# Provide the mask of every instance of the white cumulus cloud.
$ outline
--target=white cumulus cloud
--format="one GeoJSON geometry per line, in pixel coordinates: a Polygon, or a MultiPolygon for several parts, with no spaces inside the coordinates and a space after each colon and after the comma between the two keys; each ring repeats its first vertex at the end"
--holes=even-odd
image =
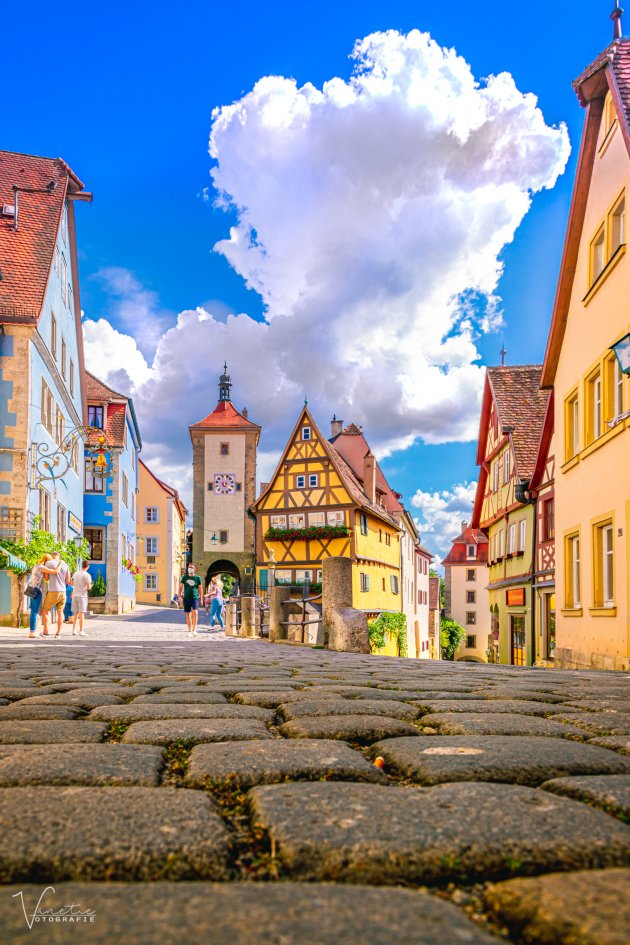
{"type": "Polygon", "coordinates": [[[282,447],[305,395],[323,424],[334,414],[363,425],[372,446],[381,456],[406,447],[419,438],[430,444],[475,438],[483,376],[476,345],[479,335],[496,327],[502,317],[496,291],[502,268],[500,252],[511,241],[536,191],[553,186],[570,153],[566,127],[548,127],[533,95],[521,93],[508,73],[477,81],[466,61],[453,50],[442,49],[424,32],[373,34],[356,43],[352,76],[332,79],[319,88],[280,76],[265,76],[236,103],[214,109],[210,141],[214,202],[236,212],[236,223],[215,248],[264,300],[266,322],[205,308],[183,312],[165,329],[157,300],[121,270],[109,270],[110,286],[118,302],[119,324],[131,337],[105,329],[102,321],[86,324],[88,365],[104,362],[110,378],[123,370],[128,376],[145,439],[167,469],[190,455],[185,422],[200,419],[215,406],[217,373],[226,357],[235,383],[235,401],[264,427],[264,449],[272,453],[282,447]],[[97,351],[100,341],[109,346],[105,357],[97,351]]]}
{"type": "Polygon", "coordinates": [[[415,521],[419,530],[423,543],[441,559],[447,555],[453,541],[462,531],[462,521],[471,521],[477,482],[466,482],[451,486],[451,490],[429,491],[417,490],[411,500],[411,506],[418,511],[415,521]]]}

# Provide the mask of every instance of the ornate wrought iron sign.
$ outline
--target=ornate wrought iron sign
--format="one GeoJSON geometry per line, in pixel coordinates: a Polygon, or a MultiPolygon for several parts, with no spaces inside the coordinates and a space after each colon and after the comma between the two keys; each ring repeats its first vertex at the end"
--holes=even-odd
{"type": "Polygon", "coordinates": [[[71,429],[59,444],[32,443],[32,473],[31,488],[37,488],[44,481],[56,483],[62,481],[73,464],[79,474],[78,461],[80,445],[85,441],[85,468],[87,473],[95,478],[106,479],[113,473],[113,456],[107,445],[106,437],[103,430],[90,426],[85,425],[71,429]]]}

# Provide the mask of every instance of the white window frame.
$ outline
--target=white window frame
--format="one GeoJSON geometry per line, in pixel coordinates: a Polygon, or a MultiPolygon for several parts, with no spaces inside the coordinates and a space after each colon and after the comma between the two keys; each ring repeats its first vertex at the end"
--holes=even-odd
{"type": "Polygon", "coordinates": [[[494,493],[498,492],[499,488],[500,478],[500,460],[496,459],[494,463],[493,470],[493,491],[494,493]]]}
{"type": "Polygon", "coordinates": [[[329,511],[326,513],[327,525],[345,525],[345,512],[342,510],[336,510],[334,511],[329,511]]]}
{"type": "Polygon", "coordinates": [[[159,536],[145,536],[145,556],[157,556],[160,554],[159,549],[159,536]]]}
{"type": "Polygon", "coordinates": [[[292,513],[288,515],[289,528],[306,528],[306,518],[305,513],[292,513]]]}
{"type": "Polygon", "coordinates": [[[158,591],[158,576],[157,572],[144,572],[144,590],[149,592],[158,591]],[[150,579],[152,584],[154,581],[154,586],[149,586],[150,579]]]}
{"type": "Polygon", "coordinates": [[[593,380],[592,385],[593,405],[592,403],[593,417],[593,436],[594,440],[598,439],[601,435],[602,431],[602,379],[600,373],[593,380]]]}
{"type": "Polygon", "coordinates": [[[620,417],[623,412],[623,404],[624,400],[623,395],[623,383],[624,375],[621,370],[618,360],[615,357],[613,381],[614,405],[614,418],[620,417]]]}
{"type": "Polygon", "coordinates": [[[581,607],[581,591],[580,548],[580,535],[575,535],[570,538],[571,548],[571,559],[573,594],[573,602],[572,606],[576,609],[581,607]]]}
{"type": "Polygon", "coordinates": [[[309,488],[314,488],[318,487],[319,483],[319,474],[315,473],[316,474],[309,474],[309,488]]]}
{"type": "Polygon", "coordinates": [[[390,583],[391,591],[394,595],[399,593],[399,581],[397,575],[390,575],[390,583]]]}
{"type": "Polygon", "coordinates": [[[67,263],[64,255],[62,252],[60,263],[60,290],[62,299],[65,305],[67,304],[68,298],[67,268],[67,263]]]}
{"type": "Polygon", "coordinates": [[[153,506],[145,507],[144,512],[144,524],[159,524],[160,519],[159,516],[159,507],[153,506]],[[153,512],[155,512],[155,518],[151,517],[153,512]]]}
{"type": "Polygon", "coordinates": [[[304,474],[299,474],[301,475],[296,475],[295,481],[297,489],[306,489],[306,478],[304,474]]]}
{"type": "Polygon", "coordinates": [[[287,528],[287,515],[270,515],[270,528],[287,528]]]}
{"type": "Polygon", "coordinates": [[[466,560],[476,560],[477,554],[477,546],[474,544],[467,544],[466,549],[466,560]]]}
{"type": "Polygon", "coordinates": [[[504,486],[508,484],[510,477],[510,453],[509,449],[504,452],[503,458],[503,480],[504,486]]]}
{"type": "Polygon", "coordinates": [[[308,512],[308,523],[310,527],[324,527],[326,523],[326,518],[325,514],[322,510],[321,512],[308,512]]]}
{"type": "Polygon", "coordinates": [[[51,323],[50,328],[51,332],[50,337],[51,338],[50,345],[50,350],[52,355],[55,360],[57,359],[57,343],[58,339],[57,322],[56,316],[51,311],[51,323]]]}
{"type": "Polygon", "coordinates": [[[603,605],[607,609],[615,606],[614,589],[614,540],[613,525],[609,524],[602,527],[601,531],[602,551],[602,583],[603,605]]]}
{"type": "Polygon", "coordinates": [[[74,396],[75,390],[75,369],[73,360],[69,358],[69,389],[71,396],[74,396]]]}
{"type": "Polygon", "coordinates": [[[370,589],[370,578],[369,574],[364,572],[360,572],[360,591],[363,593],[368,593],[370,589]]]}
{"type": "Polygon", "coordinates": [[[508,545],[507,550],[508,554],[513,554],[516,549],[516,523],[511,523],[508,528],[508,545]]]}
{"type": "Polygon", "coordinates": [[[127,509],[129,502],[129,481],[126,473],[122,470],[122,476],[121,495],[123,504],[127,509]]]}
{"type": "Polygon", "coordinates": [[[579,399],[577,395],[572,402],[573,410],[572,408],[573,442],[573,456],[578,455],[580,449],[579,411],[579,399]]]}
{"type": "Polygon", "coordinates": [[[518,549],[521,553],[525,551],[526,541],[527,524],[526,519],[522,519],[519,524],[519,542],[518,549]]]}
{"type": "Polygon", "coordinates": [[[305,441],[310,441],[311,439],[311,430],[310,426],[304,426],[302,429],[302,440],[305,441]]]}
{"type": "Polygon", "coordinates": [[[39,509],[40,521],[39,526],[41,530],[50,532],[51,528],[51,517],[52,501],[50,493],[45,488],[40,485],[39,488],[39,509]]]}

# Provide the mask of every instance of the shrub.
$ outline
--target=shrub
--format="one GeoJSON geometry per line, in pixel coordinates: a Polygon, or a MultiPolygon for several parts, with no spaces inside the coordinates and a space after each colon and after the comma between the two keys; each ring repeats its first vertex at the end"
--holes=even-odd
{"type": "Polygon", "coordinates": [[[463,642],[466,637],[466,630],[453,619],[442,617],[440,627],[440,643],[443,660],[453,661],[455,654],[463,642]]]}
{"type": "Polygon", "coordinates": [[[407,645],[407,637],[406,618],[403,613],[382,613],[378,618],[369,625],[369,635],[371,651],[375,652],[385,647],[387,632],[397,639],[398,650],[401,657],[406,657],[408,652],[407,645]]]}
{"type": "Polygon", "coordinates": [[[101,571],[99,570],[95,579],[92,586],[88,592],[90,597],[100,597],[105,596],[106,590],[106,583],[102,576],[101,571]]]}

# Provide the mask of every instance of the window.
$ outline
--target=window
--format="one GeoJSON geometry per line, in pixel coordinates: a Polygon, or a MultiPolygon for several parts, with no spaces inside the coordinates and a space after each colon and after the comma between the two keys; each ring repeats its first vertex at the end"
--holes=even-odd
{"type": "Polygon", "coordinates": [[[127,540],[125,536],[123,535],[121,539],[122,551],[122,557],[126,559],[127,557],[127,540]]]}
{"type": "Polygon", "coordinates": [[[476,559],[477,553],[477,549],[476,545],[472,544],[467,544],[466,551],[466,556],[468,560],[476,559]]]}
{"type": "Polygon", "coordinates": [[[74,396],[75,377],[75,373],[74,362],[70,359],[69,366],[69,388],[71,396],[74,396]]]}
{"type": "Polygon", "coordinates": [[[367,517],[364,513],[360,513],[360,531],[362,535],[368,535],[368,521],[367,517]]]}
{"type": "Polygon", "coordinates": [[[144,577],[144,589],[147,591],[156,591],[158,587],[158,577],[157,573],[145,572],[144,577]]]}
{"type": "Polygon", "coordinates": [[[59,272],[60,259],[60,255],[59,248],[55,246],[55,251],[54,255],[53,266],[54,272],[58,274],[59,272]]]}
{"type": "Polygon", "coordinates": [[[131,515],[133,520],[135,521],[136,517],[135,504],[135,494],[133,490],[132,489],[131,496],[131,515]]]}
{"type": "Polygon", "coordinates": [[[385,541],[386,545],[391,545],[391,534],[387,532],[385,534],[385,541]]]}
{"type": "Polygon", "coordinates": [[[123,443],[124,449],[127,449],[128,445],[128,430],[127,425],[125,422],[123,437],[123,443]]]}
{"type": "Polygon", "coordinates": [[[609,422],[620,416],[623,412],[623,375],[620,369],[618,361],[614,353],[604,361],[605,383],[606,383],[605,396],[605,419],[609,422]]]}
{"type": "Polygon", "coordinates": [[[62,214],[61,221],[61,233],[64,243],[67,243],[67,207],[64,207],[62,214]]]}
{"type": "Polygon", "coordinates": [[[565,401],[565,460],[569,460],[579,453],[579,410],[578,393],[575,389],[565,401]]]}
{"type": "Polygon", "coordinates": [[[398,576],[394,575],[390,575],[390,579],[391,591],[394,595],[399,593],[399,581],[398,576]]]}
{"type": "Polygon", "coordinates": [[[343,510],[338,510],[336,511],[331,511],[327,512],[327,525],[345,525],[345,514],[343,510]]]}
{"type": "Polygon", "coordinates": [[[297,475],[296,478],[296,488],[299,489],[304,489],[305,487],[305,476],[303,475],[297,475]]]}
{"type": "Polygon", "coordinates": [[[39,527],[42,531],[51,532],[51,497],[47,490],[41,487],[39,488],[39,514],[40,518],[39,527]]]}
{"type": "Polygon", "coordinates": [[[508,526],[508,533],[507,552],[509,556],[514,553],[516,549],[516,525],[513,523],[508,526]]]}
{"type": "Polygon", "coordinates": [[[227,544],[228,542],[229,535],[227,530],[220,530],[219,535],[219,542],[222,544],[227,544]]]}
{"type": "Polygon", "coordinates": [[[68,287],[67,280],[67,266],[65,257],[62,253],[61,257],[60,270],[60,284],[61,296],[64,303],[67,303],[67,299],[68,295],[67,291],[68,287]]]}
{"type": "Polygon", "coordinates": [[[578,534],[568,536],[565,540],[565,550],[566,570],[565,581],[566,585],[565,602],[567,609],[575,609],[581,607],[581,581],[580,558],[580,538],[578,534]]]}
{"type": "Polygon", "coordinates": [[[306,528],[306,517],[304,513],[293,513],[288,515],[289,523],[289,527],[294,528],[306,528]]]}
{"type": "Polygon", "coordinates": [[[100,562],[104,561],[104,528],[84,528],[84,536],[90,547],[89,553],[89,557],[92,562],[100,562]]]}
{"type": "Polygon", "coordinates": [[[320,527],[325,526],[325,512],[314,512],[312,513],[308,513],[308,522],[309,526],[320,527]]]}
{"type": "Polygon", "coordinates": [[[468,625],[472,625],[476,624],[476,612],[472,611],[473,612],[466,612],[466,622],[468,625]]]}
{"type": "Polygon", "coordinates": [[[503,455],[503,483],[506,484],[509,482],[510,476],[510,453],[507,449],[503,455]]]}
{"type": "Polygon", "coordinates": [[[131,452],[131,462],[132,470],[135,471],[136,469],[136,452],[134,447],[131,452]]]}
{"type": "Polygon", "coordinates": [[[235,491],[237,492],[241,492],[242,490],[242,483],[240,482],[236,482],[235,485],[235,491]]]}
{"type": "Polygon", "coordinates": [[[158,507],[145,507],[145,523],[159,523],[159,511],[158,507]]]}
{"type": "Polygon", "coordinates": [[[519,552],[525,552],[527,523],[525,519],[522,519],[519,524],[519,544],[518,548],[519,552]]]}
{"type": "Polygon", "coordinates": [[[208,481],[207,484],[207,491],[213,491],[213,483],[212,481],[208,481]]]}
{"type": "Polygon", "coordinates": [[[466,640],[466,648],[471,649],[476,649],[476,635],[467,635],[466,640]]]}
{"type": "Polygon", "coordinates": [[[505,548],[505,530],[501,529],[497,535],[498,543],[498,551],[497,558],[504,558],[505,548]]]}
{"type": "Polygon", "coordinates": [[[91,467],[91,461],[88,459],[85,460],[85,493],[104,493],[104,478],[95,475],[91,467]]]}
{"type": "Polygon", "coordinates": [[[554,498],[549,498],[543,502],[542,519],[542,536],[544,542],[554,538],[554,498]]]}
{"type": "Polygon", "coordinates": [[[54,315],[51,312],[51,337],[50,348],[53,358],[57,359],[57,321],[54,315]]]}
{"type": "Polygon", "coordinates": [[[360,592],[369,592],[370,584],[369,575],[361,572],[360,575],[360,592]]]}
{"type": "Polygon", "coordinates": [[[622,372],[618,361],[615,356],[613,379],[613,391],[614,417],[619,417],[624,411],[623,382],[624,376],[622,372]]]}
{"type": "Polygon", "coordinates": [[[270,515],[270,527],[275,528],[285,528],[287,524],[287,519],[286,515],[270,515]]]}
{"type": "Polygon", "coordinates": [[[599,438],[602,432],[602,391],[601,374],[597,370],[588,380],[586,385],[587,391],[587,442],[589,443],[599,438]]]}
{"type": "Polygon", "coordinates": [[[159,546],[159,541],[158,537],[146,537],[145,540],[145,554],[153,556],[159,554],[158,548],[159,546]]]}
{"type": "Polygon", "coordinates": [[[493,491],[496,492],[499,490],[500,472],[500,460],[496,460],[494,464],[493,471],[493,491]]]}
{"type": "Polygon", "coordinates": [[[78,439],[75,439],[72,444],[71,457],[71,464],[74,471],[78,476],[79,470],[79,465],[78,461],[79,451],[79,443],[78,439]]]}
{"type": "Polygon", "coordinates": [[[604,107],[603,126],[603,130],[604,138],[606,138],[616,121],[616,112],[611,93],[609,91],[606,96],[604,107]]]}
{"type": "Polygon", "coordinates": [[[308,426],[306,426],[302,428],[302,440],[307,441],[311,439],[311,428],[308,426]]]}
{"type": "Polygon", "coordinates": [[[128,478],[124,471],[122,474],[122,501],[126,508],[129,503],[128,501],[129,497],[128,492],[128,478]]]}
{"type": "Polygon", "coordinates": [[[607,608],[614,606],[614,549],[613,526],[610,521],[595,527],[594,532],[594,554],[595,586],[594,600],[595,606],[607,608]]]}
{"type": "Polygon", "coordinates": [[[55,439],[59,446],[62,442],[64,437],[64,417],[62,412],[57,408],[56,418],[55,433],[55,439]]]}
{"type": "Polygon", "coordinates": [[[382,579],[382,589],[384,593],[386,590],[386,581],[384,576],[382,579]]]}
{"type": "Polygon", "coordinates": [[[67,372],[67,349],[65,340],[62,336],[61,347],[61,374],[65,381],[67,372]]]}
{"type": "Polygon", "coordinates": [[[53,431],[53,418],[54,402],[51,391],[45,381],[43,379],[42,382],[41,413],[41,421],[46,430],[52,435],[53,431]]]}
{"type": "Polygon", "coordinates": [[[590,244],[590,276],[589,285],[592,286],[601,274],[605,265],[605,228],[603,224],[600,229],[590,244]]]}
{"type": "Polygon", "coordinates": [[[103,421],[104,417],[104,410],[103,406],[92,405],[88,405],[88,425],[98,429],[103,429],[104,427],[103,421]]]}
{"type": "Polygon", "coordinates": [[[309,487],[316,487],[318,486],[319,478],[318,474],[309,474],[309,487]]]}
{"type": "Polygon", "coordinates": [[[221,443],[220,446],[220,455],[223,456],[228,456],[230,453],[230,444],[228,443],[221,443]]]}
{"type": "Polygon", "coordinates": [[[610,218],[610,234],[611,238],[610,257],[625,243],[625,198],[623,195],[612,211],[610,218]]]}
{"type": "Polygon", "coordinates": [[[470,591],[470,590],[466,592],[466,601],[468,604],[472,604],[476,603],[476,592],[474,591],[470,591]]]}
{"type": "Polygon", "coordinates": [[[475,581],[476,579],[476,569],[468,569],[467,572],[467,576],[466,580],[470,582],[471,581],[475,581]]]}

